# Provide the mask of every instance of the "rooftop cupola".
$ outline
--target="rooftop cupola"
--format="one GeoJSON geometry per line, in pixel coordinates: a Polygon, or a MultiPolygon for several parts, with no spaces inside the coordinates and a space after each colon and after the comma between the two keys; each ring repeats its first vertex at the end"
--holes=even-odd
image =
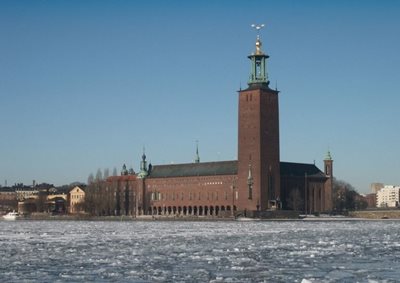
{"type": "Polygon", "coordinates": [[[145,150],[143,147],[142,161],[140,163],[140,171],[138,175],[139,178],[145,178],[148,174],[147,168],[147,164],[145,152],[145,150]]]}
{"type": "Polygon", "coordinates": [[[324,160],[332,160],[332,157],[330,151],[328,150],[327,152],[324,160]]]}
{"type": "Polygon", "coordinates": [[[262,43],[260,38],[259,31],[265,26],[264,24],[258,25],[253,24],[252,27],[257,30],[257,34],[255,46],[255,52],[248,56],[251,61],[251,68],[250,75],[248,83],[249,85],[254,84],[269,84],[268,77],[266,69],[266,59],[270,57],[262,51],[262,43]]]}

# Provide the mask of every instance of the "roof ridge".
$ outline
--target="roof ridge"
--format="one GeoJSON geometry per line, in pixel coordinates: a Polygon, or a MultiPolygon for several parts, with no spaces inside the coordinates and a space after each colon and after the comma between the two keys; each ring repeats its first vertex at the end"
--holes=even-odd
{"type": "Polygon", "coordinates": [[[205,162],[195,163],[191,162],[185,163],[180,163],[166,164],[152,165],[153,169],[155,168],[153,167],[170,166],[176,166],[183,165],[188,166],[186,165],[201,166],[207,164],[213,164],[223,163],[238,162],[238,160],[225,160],[223,161],[213,161],[205,162]]]}

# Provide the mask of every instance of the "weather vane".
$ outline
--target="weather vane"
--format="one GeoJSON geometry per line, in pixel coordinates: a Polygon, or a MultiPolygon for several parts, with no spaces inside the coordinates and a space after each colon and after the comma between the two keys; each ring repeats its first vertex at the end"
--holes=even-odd
{"type": "Polygon", "coordinates": [[[259,33],[260,29],[261,29],[266,25],[262,24],[252,24],[251,27],[255,28],[257,31],[257,36],[259,33]]]}

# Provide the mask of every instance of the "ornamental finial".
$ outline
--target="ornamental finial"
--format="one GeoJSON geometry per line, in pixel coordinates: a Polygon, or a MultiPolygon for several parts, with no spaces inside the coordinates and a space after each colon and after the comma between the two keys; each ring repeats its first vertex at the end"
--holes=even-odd
{"type": "Polygon", "coordinates": [[[257,32],[256,47],[256,53],[255,53],[256,55],[260,54],[264,54],[263,53],[261,50],[262,43],[261,42],[259,32],[264,26],[265,28],[265,25],[263,24],[252,24],[251,27],[255,28],[257,32]]]}

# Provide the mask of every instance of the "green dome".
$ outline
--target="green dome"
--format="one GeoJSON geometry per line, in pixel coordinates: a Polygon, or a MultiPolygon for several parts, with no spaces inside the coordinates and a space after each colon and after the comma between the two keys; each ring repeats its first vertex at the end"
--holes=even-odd
{"type": "Polygon", "coordinates": [[[327,152],[324,160],[332,160],[332,157],[330,151],[328,150],[327,152]]]}

